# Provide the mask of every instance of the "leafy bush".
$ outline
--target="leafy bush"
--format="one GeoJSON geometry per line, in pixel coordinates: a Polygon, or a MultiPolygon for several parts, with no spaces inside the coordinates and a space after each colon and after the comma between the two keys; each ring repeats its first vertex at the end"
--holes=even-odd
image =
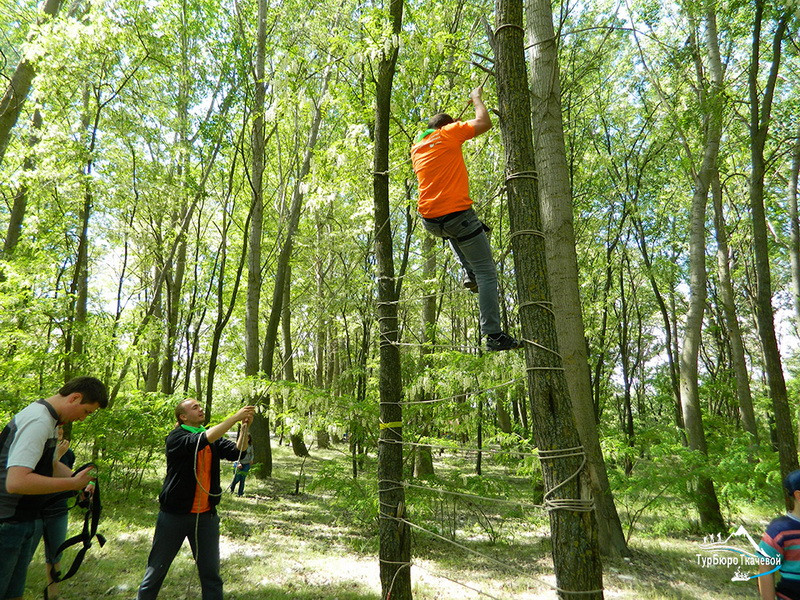
{"type": "Polygon", "coordinates": [[[92,449],[92,457],[100,468],[100,475],[126,494],[133,488],[140,486],[146,472],[155,470],[163,463],[160,459],[164,451],[164,439],[173,426],[173,408],[175,400],[172,396],[155,393],[141,393],[119,398],[111,408],[98,411],[84,422],[76,423],[73,429],[73,445],[88,444],[92,449]]]}
{"type": "Polygon", "coordinates": [[[329,501],[331,513],[338,524],[356,524],[361,528],[371,533],[375,531],[375,524],[378,513],[378,498],[377,485],[374,479],[362,477],[357,479],[352,478],[348,465],[343,461],[332,461],[324,464],[308,485],[308,491],[323,491],[332,492],[332,496],[329,501]]]}

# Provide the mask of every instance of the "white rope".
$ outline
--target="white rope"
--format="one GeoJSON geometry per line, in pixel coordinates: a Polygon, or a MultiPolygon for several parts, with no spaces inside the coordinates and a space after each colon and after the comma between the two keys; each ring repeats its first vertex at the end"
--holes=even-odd
{"type": "MultiPolygon", "coordinates": [[[[543,508],[549,512],[560,510],[565,510],[577,512],[591,512],[596,508],[593,499],[573,498],[551,498],[555,493],[564,486],[579,476],[587,462],[584,450],[582,446],[561,449],[545,450],[540,450],[536,453],[516,452],[512,450],[507,450],[452,448],[416,442],[408,442],[400,440],[378,439],[379,443],[390,443],[415,447],[434,447],[453,450],[459,450],[472,452],[501,453],[516,454],[524,456],[535,456],[542,460],[550,460],[562,458],[579,457],[584,459],[573,474],[545,493],[543,506],[531,505],[536,508],[543,508]]],[[[389,480],[384,480],[401,486],[420,487],[400,482],[393,482],[389,480]]],[[[488,500],[495,500],[490,498],[484,498],[488,500]]]]}
{"type": "Polygon", "coordinates": [[[485,596],[494,600],[503,600],[477,588],[468,585],[446,576],[439,573],[435,573],[428,569],[416,563],[412,565],[425,571],[431,575],[435,577],[439,577],[447,580],[479,594],[485,596]]]}
{"type": "Polygon", "coordinates": [[[545,351],[553,354],[561,360],[563,361],[563,358],[560,353],[552,349],[531,340],[523,338],[522,341],[535,347],[545,351]]]}
{"type": "MultiPolygon", "coordinates": [[[[583,459],[576,471],[569,477],[549,490],[544,496],[544,502],[548,511],[563,510],[578,512],[592,512],[595,507],[593,499],[584,499],[566,498],[562,499],[552,498],[552,495],[565,485],[579,476],[587,462],[585,454],[582,450],[581,453],[583,459]]],[[[557,454],[551,450],[551,454],[548,458],[552,459],[557,458],[567,458],[577,456],[580,454],[571,453],[575,448],[565,449],[565,453],[557,454]]]]}
{"type": "Polygon", "coordinates": [[[510,449],[494,448],[490,447],[484,448],[475,448],[440,445],[429,443],[404,441],[400,440],[378,439],[378,443],[388,443],[418,447],[427,447],[458,452],[486,453],[487,454],[512,454],[522,456],[538,457],[540,454],[533,452],[527,452],[510,449]]]}
{"type": "MultiPolygon", "coordinates": [[[[434,492],[441,494],[466,498],[474,500],[481,500],[498,503],[507,504],[528,508],[546,510],[546,505],[535,504],[505,499],[493,497],[488,497],[472,494],[440,489],[428,486],[422,486],[403,482],[399,482],[391,480],[382,480],[383,482],[395,484],[401,488],[411,488],[434,492]]],[[[392,488],[384,488],[380,491],[385,491],[399,489],[397,486],[392,488]]]]}
{"type": "Polygon", "coordinates": [[[404,401],[400,402],[401,405],[405,405],[428,404],[453,400],[466,396],[479,395],[489,391],[502,388],[524,380],[523,378],[518,378],[475,392],[465,392],[460,394],[456,394],[448,397],[439,398],[427,400],[409,401],[404,401]]]}
{"type": "Polygon", "coordinates": [[[577,595],[585,595],[603,593],[603,589],[580,591],[565,590],[544,580],[532,576],[527,572],[506,562],[503,562],[490,556],[474,550],[411,522],[406,519],[384,515],[378,515],[382,518],[404,523],[410,527],[420,530],[438,539],[484,559],[497,564],[505,568],[542,584],[562,594],[577,595]]]}

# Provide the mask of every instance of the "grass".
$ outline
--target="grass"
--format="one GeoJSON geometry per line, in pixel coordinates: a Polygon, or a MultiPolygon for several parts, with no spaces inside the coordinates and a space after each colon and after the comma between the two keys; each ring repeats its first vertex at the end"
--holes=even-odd
{"type": "MultiPolygon", "coordinates": [[[[293,494],[301,463],[286,447],[273,447],[275,476],[268,480],[248,479],[245,498],[225,493],[220,504],[222,573],[228,600],[380,600],[376,529],[371,511],[357,508],[353,502],[374,490],[374,463],[368,462],[360,496],[340,473],[349,473],[349,458],[340,450],[312,450],[313,457],[306,460],[300,495],[293,494]],[[327,488],[305,483],[335,482],[327,488]]],[[[474,555],[415,529],[412,534],[414,600],[475,599],[491,597],[507,600],[556,599],[550,585],[554,584],[547,521],[540,513],[508,505],[458,502],[425,491],[409,490],[407,500],[416,521],[446,537],[454,535],[459,543],[490,558],[474,555]]],[[[630,559],[604,560],[605,598],[628,600],[702,600],[757,597],[754,582],[731,582],[734,567],[702,567],[697,559],[703,537],[681,534],[634,536],[630,559]]],[[[134,599],[145,568],[157,512],[162,466],[154,477],[146,477],[141,488],[126,493],[104,487],[104,512],[101,530],[109,541],[103,548],[92,547],[78,576],[62,585],[65,600],[134,599]]],[[[512,496],[536,504],[542,492],[501,466],[485,467],[483,477],[469,476],[471,464],[444,456],[436,480],[512,496]]],[[[160,596],[170,600],[199,599],[200,587],[187,543],[173,564],[160,596]]],[[[45,578],[40,548],[30,569],[26,599],[41,598],[45,578]]],[[[750,514],[747,528],[757,540],[768,517],[750,514]]],[[[71,531],[80,525],[72,521],[71,531]]]]}

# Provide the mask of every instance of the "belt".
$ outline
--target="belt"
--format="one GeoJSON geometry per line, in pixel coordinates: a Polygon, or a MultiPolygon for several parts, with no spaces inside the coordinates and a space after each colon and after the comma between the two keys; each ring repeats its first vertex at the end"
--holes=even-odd
{"type": "Polygon", "coordinates": [[[444,223],[465,213],[471,209],[466,209],[459,211],[454,212],[438,217],[432,218],[422,217],[426,222],[436,224],[440,224],[444,223]]]}

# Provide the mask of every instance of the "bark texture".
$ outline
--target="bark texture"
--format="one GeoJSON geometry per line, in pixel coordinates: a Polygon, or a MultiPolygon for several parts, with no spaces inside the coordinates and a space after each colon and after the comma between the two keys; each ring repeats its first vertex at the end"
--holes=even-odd
{"type": "Polygon", "coordinates": [[[788,14],[783,15],[777,24],[772,45],[771,67],[765,85],[760,86],[758,81],[759,61],[764,4],[763,0],[756,0],[755,7],[752,52],[749,76],[750,109],[751,169],[749,196],[752,222],[756,277],[756,316],[764,357],[768,385],[773,408],[778,449],[782,476],[798,468],[797,447],[779,349],[775,332],[771,296],[771,281],[767,227],[764,205],[764,183],[766,164],[764,152],[771,116],[771,112],[781,55],[781,49],[789,18],[788,14]]]}
{"type": "MultiPolygon", "coordinates": [[[[713,6],[709,5],[704,16],[706,36],[704,47],[707,57],[708,69],[711,79],[706,81],[703,74],[699,40],[693,39],[698,75],[698,91],[702,117],[703,152],[700,167],[694,170],[693,194],[690,213],[689,249],[690,286],[688,308],[680,357],[680,383],[682,411],[689,449],[708,455],[698,385],[698,358],[702,335],[702,328],[705,309],[707,276],[705,261],[705,222],[709,191],[718,168],[717,161],[722,130],[722,71],[716,31],[716,18],[713,6]]],[[[704,530],[713,532],[722,531],[725,527],[713,481],[708,475],[698,477],[695,501],[704,530]]]]}
{"type": "MultiPolygon", "coordinates": [[[[267,0],[258,0],[258,19],[256,40],[255,89],[253,111],[255,115],[251,137],[252,156],[251,163],[251,185],[252,199],[247,268],[248,273],[245,324],[245,375],[252,378],[259,374],[259,355],[260,343],[259,326],[262,277],[261,268],[261,247],[263,231],[263,188],[264,156],[266,140],[263,116],[264,112],[266,88],[265,73],[267,0]]],[[[264,466],[258,472],[260,476],[269,477],[272,472],[272,456],[269,436],[270,426],[268,416],[258,413],[255,418],[250,431],[253,438],[254,452],[254,460],[264,466]]],[[[259,403],[262,399],[257,395],[251,399],[254,404],[259,403]]]]}
{"type": "Polygon", "coordinates": [[[396,483],[403,480],[402,390],[401,371],[399,348],[396,344],[398,337],[397,301],[399,294],[399,279],[395,279],[389,189],[389,134],[392,86],[399,50],[397,37],[401,30],[403,11],[403,0],[389,0],[389,12],[393,37],[385,47],[380,60],[375,67],[376,108],[375,112],[373,178],[375,245],[378,275],[378,316],[380,336],[379,367],[380,428],[378,452],[379,528],[379,566],[383,600],[412,600],[410,569],[411,541],[409,527],[399,520],[406,517],[404,488],[396,483]]]}
{"type": "MultiPolygon", "coordinates": [[[[0,103],[0,164],[2,164],[4,156],[11,138],[11,133],[17,122],[31,88],[33,79],[35,75],[35,66],[24,55],[14,72],[0,103]]],[[[61,5],[61,0],[47,0],[43,10],[46,19],[56,15],[61,5]]]]}
{"type": "Polygon", "coordinates": [[[554,567],[560,598],[576,597],[571,592],[581,592],[581,598],[599,599],[603,597],[602,572],[594,512],[581,510],[591,505],[591,490],[580,453],[563,451],[581,446],[572,414],[562,361],[560,357],[548,281],[546,259],[535,173],[535,161],[530,117],[531,111],[524,54],[524,30],[522,26],[522,3],[512,0],[496,0],[495,62],[503,142],[505,147],[507,187],[511,233],[523,338],[528,341],[525,348],[534,437],[540,451],[546,502],[549,507],[554,567]]]}
{"type": "Polygon", "coordinates": [[[554,307],[556,328],[571,399],[573,414],[580,438],[587,456],[587,465],[595,501],[600,547],[604,555],[625,556],[630,555],[611,490],[597,430],[579,288],[578,268],[572,209],[572,193],[564,139],[561,105],[557,39],[554,31],[551,3],[547,0],[526,0],[528,38],[530,43],[531,83],[533,108],[535,160],[539,168],[538,189],[546,244],[548,273],[552,296],[561,299],[554,307]]]}

